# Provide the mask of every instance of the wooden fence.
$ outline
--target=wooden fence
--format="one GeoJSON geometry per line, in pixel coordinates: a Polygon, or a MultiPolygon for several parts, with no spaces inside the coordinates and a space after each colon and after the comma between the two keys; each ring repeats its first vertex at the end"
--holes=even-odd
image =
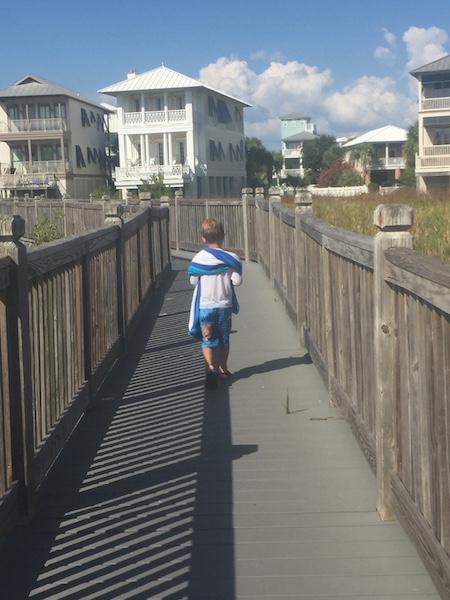
{"type": "Polygon", "coordinates": [[[0,408],[0,538],[4,537],[20,520],[33,515],[36,490],[93,396],[98,390],[114,362],[121,354],[156,286],[170,270],[169,213],[167,208],[146,208],[124,221],[122,208],[111,203],[106,209],[104,227],[28,250],[19,240],[25,231],[25,223],[21,216],[0,216],[0,408]]]}
{"type": "Polygon", "coordinates": [[[201,247],[199,235],[202,220],[208,216],[221,218],[227,233],[226,246],[248,260],[258,260],[284,303],[287,313],[298,328],[300,343],[306,346],[329,392],[330,402],[340,406],[378,482],[378,497],[373,500],[382,519],[399,519],[417,547],[443,598],[450,597],[450,265],[414,252],[408,230],[412,224],[412,209],[402,206],[380,205],[373,217],[380,232],[373,238],[338,229],[313,216],[310,194],[297,192],[295,212],[283,205],[279,190],[272,189],[267,200],[260,191],[243,190],[242,202],[172,200],[170,204],[172,227],[172,248],[194,250],[201,247]]]}
{"type": "MultiPolygon", "coordinates": [[[[380,205],[373,216],[380,232],[373,238],[341,230],[313,216],[310,193],[296,193],[296,210],[285,208],[278,189],[272,189],[267,200],[261,190],[244,189],[240,200],[184,200],[179,193],[167,203],[170,214],[170,233],[164,217],[158,222],[164,229],[157,229],[152,221],[151,248],[161,268],[170,260],[165,253],[164,236],[170,234],[172,248],[194,251],[203,247],[200,238],[201,223],[207,216],[222,219],[226,232],[225,247],[236,252],[247,261],[258,260],[278,293],[299,333],[299,342],[306,346],[328,390],[331,402],[340,406],[377,480],[378,494],[374,502],[382,519],[398,518],[418,549],[443,598],[450,598],[450,305],[450,265],[414,252],[408,230],[412,222],[412,210],[404,206],[380,205]]],[[[96,254],[94,249],[76,263],[80,272],[72,275],[71,289],[90,289],[102,273],[107,279],[108,265],[115,251],[104,241],[112,256],[96,271],[95,260],[102,261],[103,249],[96,254]]],[[[7,311],[19,310],[18,306],[11,306],[11,285],[19,285],[13,261],[6,257],[0,264],[0,319],[12,320],[7,311]]],[[[88,339],[95,340],[100,333],[91,330],[99,326],[94,318],[88,319],[94,300],[80,301],[71,320],[91,323],[88,339]]],[[[132,254],[147,245],[145,241],[130,236],[127,270],[132,270],[132,254]]],[[[0,353],[3,371],[8,360],[8,341],[0,332],[0,353]]],[[[102,323],[103,338],[111,340],[118,334],[111,323],[102,323]]],[[[90,370],[102,354],[102,347],[88,351],[90,370]]],[[[30,280],[30,294],[45,275],[37,268],[30,280]]],[[[93,234],[84,234],[74,242],[80,254],[93,234]]],[[[146,289],[146,283],[155,277],[148,272],[139,286],[126,285],[124,289],[146,289]]],[[[138,301],[127,296],[124,306],[129,317],[138,301]]],[[[6,467],[4,489],[17,478],[6,467]]],[[[58,291],[51,302],[64,302],[64,296],[58,291]]],[[[11,419],[3,401],[3,421],[11,419]]],[[[80,376],[74,367],[74,389],[80,376]]],[[[10,366],[9,371],[19,382],[19,376],[10,366]]],[[[7,449],[0,458],[8,464],[7,449]]],[[[70,338],[64,345],[77,344],[70,338]]],[[[136,222],[146,218],[137,215],[136,222]]],[[[40,288],[34,294],[40,298],[40,288]]]]}

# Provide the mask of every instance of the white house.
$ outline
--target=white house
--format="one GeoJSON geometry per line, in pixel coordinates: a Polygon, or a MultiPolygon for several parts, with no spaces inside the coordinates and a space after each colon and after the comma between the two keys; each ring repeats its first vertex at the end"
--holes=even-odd
{"type": "Polygon", "coordinates": [[[116,187],[121,190],[124,197],[128,191],[135,190],[144,182],[161,175],[165,185],[175,188],[183,188],[185,197],[238,197],[246,179],[244,120],[243,109],[251,105],[163,66],[141,74],[129,73],[126,80],[104,88],[99,91],[117,98],[117,123],[119,158],[120,166],[115,169],[114,178],[116,187]]]}
{"type": "Polygon", "coordinates": [[[370,174],[370,180],[375,183],[381,184],[398,179],[406,166],[402,151],[407,137],[407,130],[392,125],[388,125],[368,132],[343,144],[342,147],[346,152],[346,160],[352,163],[357,170],[370,174]],[[374,151],[374,156],[370,162],[363,165],[360,159],[352,160],[352,152],[363,145],[368,144],[372,146],[374,151]]]}
{"type": "Polygon", "coordinates": [[[0,197],[21,196],[27,194],[31,196],[43,194],[48,197],[60,197],[66,194],[78,198],[86,198],[97,188],[106,184],[110,178],[109,167],[105,151],[108,144],[106,117],[109,111],[95,102],[75,92],[34,75],[26,75],[15,83],[0,91],[0,197]]]}
{"type": "Polygon", "coordinates": [[[418,121],[418,153],[416,157],[416,173],[418,189],[424,191],[432,189],[449,191],[450,187],[450,55],[441,58],[416,69],[410,72],[418,81],[418,96],[419,100],[418,121]]]}
{"type": "Polygon", "coordinates": [[[293,113],[281,117],[282,161],[281,179],[285,179],[290,176],[293,177],[304,177],[303,158],[303,152],[304,144],[312,141],[317,138],[315,125],[311,122],[311,118],[297,113],[293,113]]]}

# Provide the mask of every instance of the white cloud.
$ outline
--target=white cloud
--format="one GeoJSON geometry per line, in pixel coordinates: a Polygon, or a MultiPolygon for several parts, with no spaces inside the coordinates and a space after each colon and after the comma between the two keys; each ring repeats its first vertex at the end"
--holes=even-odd
{"type": "Polygon", "coordinates": [[[383,63],[389,66],[393,65],[395,61],[395,53],[389,48],[381,46],[378,46],[375,51],[374,56],[383,63]]]}
{"type": "Polygon", "coordinates": [[[274,61],[278,61],[280,62],[286,59],[284,56],[281,52],[277,52],[269,53],[268,52],[264,50],[260,50],[251,54],[251,59],[253,60],[270,61],[268,62],[274,61]]]}
{"type": "Polygon", "coordinates": [[[403,40],[405,43],[409,59],[406,68],[410,71],[442,57],[447,54],[444,45],[448,40],[448,34],[444,30],[437,27],[424,28],[410,27],[410,29],[404,33],[403,40]]]}
{"type": "Polygon", "coordinates": [[[361,78],[352,85],[347,87],[341,92],[335,92],[328,97],[325,103],[331,121],[337,126],[343,126],[358,127],[358,131],[362,132],[385,125],[408,126],[417,118],[417,109],[415,100],[405,97],[397,91],[395,81],[390,78],[382,78],[365,76],[361,78]]]}
{"type": "Polygon", "coordinates": [[[245,110],[246,135],[261,138],[268,147],[275,149],[281,146],[280,116],[293,112],[299,112],[311,117],[315,123],[327,88],[332,82],[331,71],[327,70],[323,71],[296,61],[292,61],[285,63],[273,62],[260,75],[251,70],[245,61],[222,58],[200,70],[200,78],[206,84],[250,103],[253,108],[245,110]]]}
{"type": "Polygon", "coordinates": [[[396,37],[393,33],[386,29],[383,29],[384,38],[386,42],[391,48],[395,48],[396,44],[396,37]]]}
{"type": "Polygon", "coordinates": [[[396,56],[396,37],[393,33],[386,29],[383,29],[383,33],[384,39],[388,46],[378,46],[375,51],[374,56],[381,62],[389,66],[393,66],[395,62],[396,56]]]}

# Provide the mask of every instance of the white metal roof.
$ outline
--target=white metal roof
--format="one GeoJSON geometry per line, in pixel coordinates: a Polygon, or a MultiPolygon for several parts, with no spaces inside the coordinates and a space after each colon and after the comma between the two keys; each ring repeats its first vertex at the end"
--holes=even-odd
{"type": "Polygon", "coordinates": [[[377,143],[400,142],[405,142],[407,138],[407,130],[396,126],[388,125],[368,132],[342,145],[343,148],[351,147],[365,143],[377,143]]]}
{"type": "Polygon", "coordinates": [[[99,90],[99,93],[115,96],[122,93],[155,90],[179,89],[194,88],[203,88],[213,91],[226,97],[231,98],[244,106],[251,106],[245,102],[206,85],[200,81],[181,74],[163,65],[162,66],[141,74],[136,74],[132,73],[127,79],[99,90]]]}

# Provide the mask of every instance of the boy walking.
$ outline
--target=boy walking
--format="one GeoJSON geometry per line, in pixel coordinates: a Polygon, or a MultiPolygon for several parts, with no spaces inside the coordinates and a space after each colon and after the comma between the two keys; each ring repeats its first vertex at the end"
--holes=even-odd
{"type": "Polygon", "coordinates": [[[239,311],[239,307],[235,293],[233,288],[242,284],[242,265],[239,257],[235,254],[222,249],[225,234],[222,223],[215,219],[207,219],[203,222],[201,231],[202,241],[207,246],[195,255],[188,269],[191,284],[196,286],[192,301],[189,325],[189,333],[202,341],[202,351],[207,367],[205,386],[209,389],[214,389],[217,385],[218,378],[227,380],[232,376],[228,369],[228,360],[230,345],[229,338],[231,327],[231,315],[239,311]],[[219,364],[217,370],[214,363],[214,348],[219,350],[219,364]]]}

